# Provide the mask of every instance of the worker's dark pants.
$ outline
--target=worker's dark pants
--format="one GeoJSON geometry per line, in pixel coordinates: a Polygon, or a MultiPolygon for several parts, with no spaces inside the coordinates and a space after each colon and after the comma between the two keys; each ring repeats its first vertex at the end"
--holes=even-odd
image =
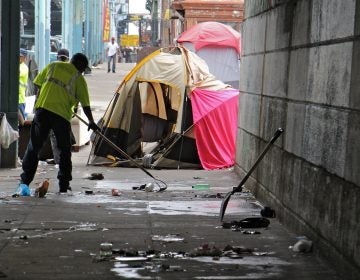
{"type": "Polygon", "coordinates": [[[116,54],[112,55],[114,56],[108,56],[108,72],[110,72],[110,65],[113,65],[111,66],[112,72],[115,72],[116,68],[116,54]],[[112,64],[111,63],[112,61],[112,64]]]}
{"type": "Polygon", "coordinates": [[[60,159],[58,177],[60,190],[66,191],[67,187],[69,187],[69,183],[72,179],[71,172],[72,172],[71,151],[71,139],[70,135],[71,131],[71,124],[63,118],[47,110],[41,108],[36,110],[34,119],[31,126],[30,139],[24,156],[22,165],[23,171],[21,178],[22,183],[29,185],[34,178],[38,164],[38,154],[41,148],[47,139],[51,128],[52,129],[56,137],[58,149],[60,150],[60,159]]]}

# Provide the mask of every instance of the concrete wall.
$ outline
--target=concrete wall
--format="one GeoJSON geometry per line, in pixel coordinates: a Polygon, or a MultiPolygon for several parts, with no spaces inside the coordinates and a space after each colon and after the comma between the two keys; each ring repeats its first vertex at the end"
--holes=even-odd
{"type": "Polygon", "coordinates": [[[247,0],[245,4],[245,20],[242,27],[242,64],[240,80],[240,108],[237,145],[237,171],[243,176],[255,161],[277,128],[282,127],[285,131],[265,157],[245,186],[252,190],[260,200],[276,209],[278,217],[299,235],[305,234],[315,242],[315,251],[324,256],[341,270],[349,272],[349,279],[359,279],[360,271],[360,50],[359,44],[360,0],[247,0]]]}

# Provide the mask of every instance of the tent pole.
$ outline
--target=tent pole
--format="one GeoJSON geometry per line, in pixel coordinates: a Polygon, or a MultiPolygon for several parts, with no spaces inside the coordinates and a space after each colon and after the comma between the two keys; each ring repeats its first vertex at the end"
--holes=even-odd
{"type": "Polygon", "coordinates": [[[178,166],[177,168],[179,171],[180,167],[180,162],[183,148],[184,134],[184,130],[185,122],[187,114],[187,107],[188,97],[185,91],[185,96],[183,106],[183,114],[181,128],[181,143],[180,148],[178,162],[178,166]]]}

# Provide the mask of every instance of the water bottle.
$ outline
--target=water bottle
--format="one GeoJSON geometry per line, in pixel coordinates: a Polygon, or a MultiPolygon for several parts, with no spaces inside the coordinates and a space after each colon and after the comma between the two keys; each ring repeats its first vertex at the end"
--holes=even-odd
{"type": "Polygon", "coordinates": [[[100,256],[103,257],[108,257],[112,256],[112,243],[108,242],[105,242],[100,244],[100,256]]]}

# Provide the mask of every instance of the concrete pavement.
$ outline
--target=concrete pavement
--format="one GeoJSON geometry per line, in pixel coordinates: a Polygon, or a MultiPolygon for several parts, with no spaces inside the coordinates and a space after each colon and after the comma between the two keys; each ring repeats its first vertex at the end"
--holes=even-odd
{"type": "MultiPolygon", "coordinates": [[[[149,170],[154,176],[167,184],[167,190],[159,193],[132,189],[154,181],[138,168],[116,168],[86,165],[91,145],[86,145],[77,153],[73,153],[73,194],[57,195],[56,167],[41,163],[31,189],[35,188],[43,179],[50,178],[50,189],[45,198],[26,197],[12,198],[11,195],[17,184],[21,168],[9,169],[0,169],[0,278],[11,279],[287,279],[347,279],[338,275],[320,259],[316,255],[316,241],[314,241],[314,252],[306,253],[295,252],[288,247],[295,244],[301,234],[290,232],[279,223],[276,218],[269,218],[270,225],[266,227],[233,230],[222,228],[218,218],[222,197],[239,183],[240,179],[231,169],[211,171],[199,170],[149,170]],[[112,243],[112,255],[108,256],[101,249],[103,243],[112,243]],[[91,173],[103,173],[104,180],[87,180],[91,173]],[[209,184],[209,189],[197,190],[191,186],[201,183],[209,184]],[[111,194],[112,188],[119,190],[119,197],[111,194]]],[[[101,117],[122,78],[134,66],[129,64],[117,64],[117,73],[107,73],[105,65],[100,65],[86,76],[96,119],[101,117]]],[[[226,222],[252,217],[260,217],[261,203],[248,191],[231,196],[224,218],[226,222]]]]}

